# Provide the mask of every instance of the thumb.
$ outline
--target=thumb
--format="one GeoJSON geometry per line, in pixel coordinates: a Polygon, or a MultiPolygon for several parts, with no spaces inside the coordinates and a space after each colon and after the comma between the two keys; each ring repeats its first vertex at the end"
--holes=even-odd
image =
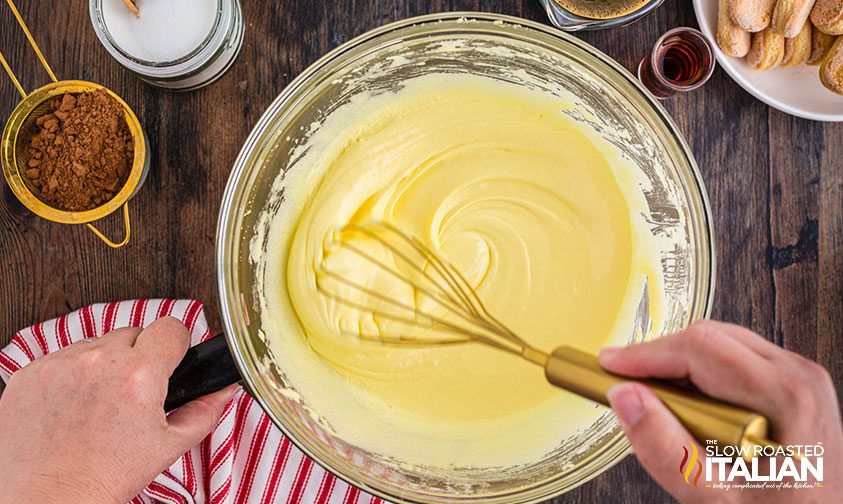
{"type": "Polygon", "coordinates": [[[199,444],[202,440],[218,423],[228,401],[234,394],[239,386],[235,384],[207,395],[186,404],[169,414],[167,418],[170,441],[169,445],[179,456],[199,444]]]}
{"type": "Polygon", "coordinates": [[[681,502],[704,501],[706,492],[704,475],[705,469],[705,452],[695,440],[659,399],[644,385],[634,382],[628,382],[613,386],[606,394],[639,461],[659,485],[681,502]]]}

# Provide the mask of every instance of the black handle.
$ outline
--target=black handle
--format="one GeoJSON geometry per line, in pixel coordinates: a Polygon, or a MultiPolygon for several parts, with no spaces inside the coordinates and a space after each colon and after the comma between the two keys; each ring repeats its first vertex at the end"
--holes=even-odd
{"type": "Polygon", "coordinates": [[[238,369],[229,350],[224,334],[219,334],[208,340],[188,349],[183,359],[170,377],[167,396],[165,400],[164,409],[168,412],[202,396],[219,390],[242,379],[238,369]]]}

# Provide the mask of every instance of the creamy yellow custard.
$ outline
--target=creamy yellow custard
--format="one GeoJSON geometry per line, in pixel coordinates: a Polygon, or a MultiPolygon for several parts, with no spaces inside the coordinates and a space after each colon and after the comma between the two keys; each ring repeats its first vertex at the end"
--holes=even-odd
{"type": "MultiPolygon", "coordinates": [[[[564,343],[595,353],[602,345],[628,342],[646,279],[654,312],[661,304],[658,260],[641,213],[645,204],[629,163],[587,128],[562,113],[569,105],[542,94],[476,77],[439,75],[411,80],[399,92],[367,98],[335,111],[325,124],[316,125],[308,151],[284,182],[291,187],[284,211],[273,217],[264,258],[266,283],[261,303],[267,342],[284,361],[289,379],[314,412],[340,437],[362,448],[418,465],[513,465],[539,459],[567,438],[588,427],[602,413],[593,404],[548,385],[540,368],[509,354],[476,344],[440,347],[398,348],[363,340],[348,333],[394,331],[396,326],[318,293],[317,284],[323,262],[391,298],[412,305],[415,293],[352,254],[339,253],[327,245],[344,225],[386,221],[416,237],[453,264],[464,274],[492,314],[536,347],[548,351],[564,343]]],[[[368,301],[360,291],[348,290],[342,293],[363,305],[368,301]]],[[[358,236],[358,246],[371,246],[358,236]]]]}

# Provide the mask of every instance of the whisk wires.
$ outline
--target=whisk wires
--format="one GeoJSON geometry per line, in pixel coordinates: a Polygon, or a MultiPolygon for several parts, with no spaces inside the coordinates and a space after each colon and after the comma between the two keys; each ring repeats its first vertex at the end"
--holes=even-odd
{"type": "Polygon", "coordinates": [[[348,224],[332,237],[318,269],[316,286],[321,295],[370,317],[378,329],[375,333],[367,330],[359,322],[355,331],[342,330],[359,338],[396,346],[434,346],[478,342],[519,356],[542,366],[548,358],[546,354],[532,347],[489,312],[471,284],[459,270],[416,237],[407,234],[390,223],[380,221],[369,225],[348,224]],[[372,275],[382,274],[411,289],[413,294],[413,304],[374,289],[363,282],[354,280],[330,267],[331,257],[340,251],[350,253],[363,271],[373,271],[372,275]],[[385,329],[382,321],[397,322],[400,329],[385,329]]]}

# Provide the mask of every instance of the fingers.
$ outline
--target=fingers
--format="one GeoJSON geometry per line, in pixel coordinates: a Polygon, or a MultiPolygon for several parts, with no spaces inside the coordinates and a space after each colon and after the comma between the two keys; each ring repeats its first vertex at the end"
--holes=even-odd
{"type": "Polygon", "coordinates": [[[650,475],[667,491],[681,502],[701,500],[705,490],[704,469],[705,463],[704,450],[671,413],[649,389],[638,383],[628,382],[614,386],[607,392],[607,396],[638,459],[650,475]],[[685,450],[689,455],[682,464],[685,450]],[[693,453],[695,448],[697,456],[695,463],[693,453]]]}
{"type": "Polygon", "coordinates": [[[178,457],[199,443],[216,425],[221,417],[226,405],[239,389],[239,385],[234,384],[214,393],[205,396],[191,402],[172,412],[167,418],[170,441],[167,446],[173,450],[172,456],[178,457]]]}
{"type": "Polygon", "coordinates": [[[173,371],[182,359],[190,345],[190,334],[182,322],[172,317],[165,317],[157,320],[148,326],[138,335],[134,345],[148,360],[152,366],[166,378],[169,378],[173,371]]]}
{"type": "Polygon", "coordinates": [[[750,331],[731,324],[701,320],[681,333],[667,336],[656,341],[620,349],[606,349],[600,353],[599,364],[609,371],[626,376],[671,379],[688,379],[706,395],[755,410],[768,418],[772,426],[771,435],[784,442],[806,442],[805,435],[794,437],[794,432],[814,432],[814,438],[820,430],[819,424],[835,425],[835,433],[839,431],[839,420],[824,418],[828,403],[835,403],[836,396],[827,372],[820,366],[796,354],[778,347],[750,331]]]}
{"type": "Polygon", "coordinates": [[[782,348],[749,329],[742,326],[730,323],[712,320],[702,320],[691,325],[693,326],[700,325],[727,334],[751,350],[768,359],[772,360],[781,354],[782,348]]]}
{"type": "Polygon", "coordinates": [[[138,327],[126,327],[113,330],[94,341],[99,344],[106,344],[110,345],[114,344],[129,347],[133,346],[142,329],[138,327]]]}
{"type": "Polygon", "coordinates": [[[134,344],[141,329],[134,327],[127,327],[114,330],[98,338],[91,338],[77,341],[59,351],[49,353],[38,360],[43,363],[58,359],[74,359],[95,349],[106,347],[115,346],[129,348],[134,344]]]}
{"type": "Polygon", "coordinates": [[[684,332],[664,337],[653,342],[624,348],[606,349],[599,354],[600,365],[611,372],[632,377],[653,377],[667,379],[688,379],[705,394],[725,401],[745,406],[765,414],[773,416],[786,407],[765,378],[777,374],[774,364],[743,344],[732,334],[722,330],[719,325],[707,321],[694,324],[684,332]]]}

